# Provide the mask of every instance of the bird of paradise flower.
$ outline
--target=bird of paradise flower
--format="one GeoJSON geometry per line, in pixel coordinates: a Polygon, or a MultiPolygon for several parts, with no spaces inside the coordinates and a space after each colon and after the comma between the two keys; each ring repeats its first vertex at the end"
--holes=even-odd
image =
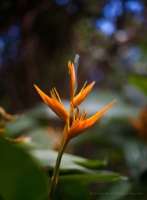
{"type": "Polygon", "coordinates": [[[54,87],[50,92],[50,97],[43,92],[35,85],[34,85],[37,91],[43,100],[50,108],[58,116],[64,121],[65,121],[65,127],[64,127],[62,139],[55,166],[51,181],[50,190],[50,197],[48,198],[52,199],[58,182],[58,177],[60,164],[63,153],[69,141],[73,138],[77,136],[89,128],[103,115],[105,111],[111,107],[114,104],[116,100],[114,100],[110,103],[107,106],[97,113],[89,118],[86,118],[87,114],[85,110],[84,109],[80,115],[80,111],[79,106],[87,96],[92,89],[95,83],[96,82],[93,82],[89,85],[86,88],[86,81],[80,92],[76,95],[75,94],[76,82],[76,78],[74,66],[71,62],[68,62],[68,68],[70,80],[70,106],[69,113],[64,107],[64,106],[56,89],[54,87]],[[77,111],[74,110],[76,109],[77,111]]]}

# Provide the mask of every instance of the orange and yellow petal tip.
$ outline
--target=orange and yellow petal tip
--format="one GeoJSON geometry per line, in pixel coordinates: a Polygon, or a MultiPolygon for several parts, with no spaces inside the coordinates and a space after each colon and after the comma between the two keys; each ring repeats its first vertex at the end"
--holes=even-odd
{"type": "Polygon", "coordinates": [[[34,85],[34,86],[36,90],[40,90],[35,84],[34,85]]]}
{"type": "Polygon", "coordinates": [[[39,87],[34,84],[34,86],[37,91],[40,95],[42,94],[43,95],[44,94],[39,87]]]}
{"type": "Polygon", "coordinates": [[[108,108],[112,106],[116,101],[116,99],[113,100],[113,101],[108,104],[108,108]]]}
{"type": "Polygon", "coordinates": [[[48,96],[34,84],[34,86],[38,93],[46,104],[48,104],[51,98],[48,96]],[[48,100],[48,101],[47,102],[47,100],[48,100]]]}
{"type": "Polygon", "coordinates": [[[71,65],[71,61],[68,61],[68,65],[71,65]]]}
{"type": "Polygon", "coordinates": [[[69,60],[68,62],[68,68],[70,71],[72,64],[69,60]]]}
{"type": "Polygon", "coordinates": [[[110,103],[114,104],[116,101],[116,99],[115,99],[110,103]]]}
{"type": "Polygon", "coordinates": [[[74,69],[74,67],[73,62],[72,64],[69,60],[68,65],[68,67],[69,73],[73,73],[74,69]]]}
{"type": "Polygon", "coordinates": [[[34,86],[37,91],[40,95],[41,97],[44,93],[39,89],[39,87],[34,84],[34,86]]]}
{"type": "Polygon", "coordinates": [[[94,81],[90,84],[91,86],[92,88],[94,86],[96,82],[94,81]]]}

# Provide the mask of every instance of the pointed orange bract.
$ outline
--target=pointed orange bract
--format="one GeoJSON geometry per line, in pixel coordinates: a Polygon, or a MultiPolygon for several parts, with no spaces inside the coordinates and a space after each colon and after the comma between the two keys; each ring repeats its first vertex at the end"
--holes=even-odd
{"type": "Polygon", "coordinates": [[[53,90],[52,88],[51,94],[51,98],[44,93],[35,85],[34,86],[41,97],[46,104],[56,113],[59,117],[65,121],[68,119],[69,115],[67,111],[65,109],[59,96],[55,88],[53,90]]]}
{"type": "Polygon", "coordinates": [[[85,88],[87,82],[86,81],[83,87],[79,93],[78,95],[74,96],[75,92],[75,89],[76,79],[74,66],[69,60],[68,64],[68,68],[70,77],[70,98],[74,109],[75,108],[87,97],[87,96],[93,87],[95,83],[96,82],[93,82],[85,88]]]}
{"type": "Polygon", "coordinates": [[[80,118],[79,113],[79,111],[76,118],[77,119],[73,119],[73,122],[71,127],[68,132],[68,137],[71,139],[75,137],[83,132],[90,127],[103,115],[105,111],[111,107],[115,102],[117,100],[114,100],[103,109],[91,117],[87,119],[84,118],[86,118],[86,114],[87,113],[83,112],[80,118]]]}
{"type": "Polygon", "coordinates": [[[85,88],[87,82],[86,81],[83,87],[79,93],[79,94],[75,96],[72,103],[74,108],[76,108],[79,104],[80,106],[80,104],[87,96],[92,89],[95,83],[95,81],[93,82],[85,88]]]}
{"type": "Polygon", "coordinates": [[[68,68],[70,77],[70,96],[71,102],[73,100],[75,88],[76,78],[75,73],[74,66],[69,60],[68,64],[68,68]]]}

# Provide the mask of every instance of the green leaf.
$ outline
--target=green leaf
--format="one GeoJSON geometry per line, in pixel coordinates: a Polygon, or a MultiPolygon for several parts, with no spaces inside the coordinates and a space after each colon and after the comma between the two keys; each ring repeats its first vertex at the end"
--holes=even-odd
{"type": "Polygon", "coordinates": [[[36,125],[36,121],[33,118],[26,115],[24,115],[24,116],[14,121],[9,122],[6,127],[6,136],[10,137],[14,137],[19,135],[20,133],[24,133],[24,131],[25,131],[32,127],[36,125]]]}
{"type": "Polygon", "coordinates": [[[118,180],[124,178],[121,175],[117,174],[112,174],[108,173],[110,174],[81,174],[67,175],[59,176],[59,181],[65,180],[76,181],[88,182],[99,181],[111,181],[118,180]]]}
{"type": "Polygon", "coordinates": [[[0,193],[0,200],[4,200],[2,196],[1,195],[0,193]]]}
{"type": "Polygon", "coordinates": [[[75,161],[75,163],[80,164],[78,165],[84,166],[88,168],[97,168],[101,166],[105,166],[107,163],[107,161],[105,160],[86,160],[84,161],[75,161]]]}
{"type": "MultiPolygon", "coordinates": [[[[74,156],[69,154],[64,153],[61,161],[60,170],[60,176],[62,173],[62,178],[63,178],[65,174],[67,179],[68,175],[66,174],[78,174],[78,175],[74,175],[76,180],[78,176],[79,178],[79,174],[88,174],[88,179],[91,175],[91,180],[95,179],[96,177],[96,180],[112,180],[116,178],[116,179],[121,177],[120,175],[112,172],[105,171],[99,170],[98,172],[93,170],[88,169],[84,166],[79,165],[78,163],[89,163],[86,165],[90,165],[90,161],[84,158],[78,156],[74,156]]],[[[30,155],[32,155],[37,159],[40,164],[41,165],[51,170],[55,169],[54,168],[57,156],[57,152],[50,150],[33,150],[29,152],[32,154],[30,155]]],[[[96,161],[96,163],[91,162],[93,166],[98,166],[99,161],[96,161]]],[[[86,181],[86,177],[85,175],[85,179],[86,181]]],[[[73,177],[72,175],[71,178],[73,177]]],[[[70,175],[69,176],[70,179],[70,175]]],[[[83,177],[84,179],[84,176],[83,177]]]]}
{"type": "Polygon", "coordinates": [[[37,147],[40,149],[51,149],[54,138],[53,136],[53,138],[48,136],[47,133],[46,129],[45,128],[35,127],[35,128],[29,131],[27,135],[36,146],[37,147]]]}
{"type": "MultiPolygon", "coordinates": [[[[95,173],[95,172],[86,168],[85,167],[78,164],[75,162],[84,162],[89,160],[76,156],[75,156],[68,154],[64,153],[62,158],[60,167],[60,171],[70,171],[75,170],[80,171],[84,173],[95,173]]],[[[52,169],[54,168],[57,156],[57,152],[50,150],[33,150],[29,152],[33,155],[39,162],[42,166],[52,168],[52,169]]]]}
{"type": "Polygon", "coordinates": [[[131,75],[129,78],[130,82],[134,85],[136,86],[143,92],[147,95],[147,77],[139,76],[135,75],[131,75]]]}
{"type": "Polygon", "coordinates": [[[32,157],[21,148],[11,143],[6,141],[1,137],[0,138],[0,193],[2,197],[6,200],[19,200],[17,199],[26,200],[40,200],[47,199],[49,186],[48,185],[49,180],[48,180],[47,176],[37,163],[32,157]]]}

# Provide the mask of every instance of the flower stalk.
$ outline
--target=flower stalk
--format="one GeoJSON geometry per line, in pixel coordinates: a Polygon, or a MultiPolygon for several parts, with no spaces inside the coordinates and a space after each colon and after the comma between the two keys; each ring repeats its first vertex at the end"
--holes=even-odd
{"type": "Polygon", "coordinates": [[[61,144],[57,158],[55,166],[51,180],[50,188],[49,199],[50,200],[52,200],[53,196],[55,192],[58,181],[59,169],[62,157],[63,154],[66,147],[68,143],[68,140],[64,140],[64,139],[63,137],[61,144]]]}

